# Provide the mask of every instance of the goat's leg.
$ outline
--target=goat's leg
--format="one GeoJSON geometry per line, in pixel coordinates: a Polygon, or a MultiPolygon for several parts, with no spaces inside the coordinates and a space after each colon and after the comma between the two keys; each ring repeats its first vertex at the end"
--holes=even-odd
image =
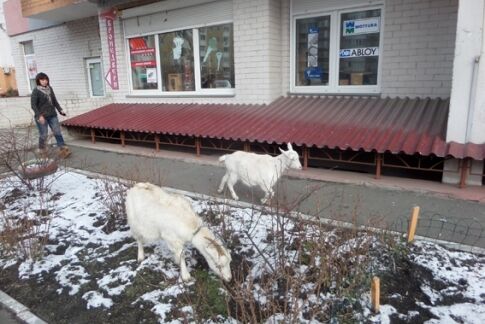
{"type": "Polygon", "coordinates": [[[190,281],[191,277],[190,273],[188,271],[183,253],[183,245],[181,244],[169,244],[174,254],[175,260],[176,263],[179,264],[180,268],[180,274],[182,281],[186,282],[190,281]]]}
{"type": "Polygon", "coordinates": [[[261,199],[261,203],[264,204],[265,204],[274,196],[274,192],[270,186],[266,185],[261,185],[260,183],[260,187],[265,194],[265,196],[261,199]]]}
{"type": "Polygon", "coordinates": [[[229,176],[227,180],[227,186],[234,200],[239,200],[239,198],[235,192],[233,187],[237,181],[238,180],[237,175],[232,174],[232,175],[229,176]]]}
{"type": "Polygon", "coordinates": [[[138,262],[142,262],[143,261],[145,257],[144,255],[144,251],[143,242],[139,240],[137,240],[138,248],[138,254],[137,258],[138,262]]]}
{"type": "Polygon", "coordinates": [[[226,172],[222,179],[218,189],[218,193],[222,193],[225,185],[227,181],[229,174],[228,176],[228,172],[226,172]]]}

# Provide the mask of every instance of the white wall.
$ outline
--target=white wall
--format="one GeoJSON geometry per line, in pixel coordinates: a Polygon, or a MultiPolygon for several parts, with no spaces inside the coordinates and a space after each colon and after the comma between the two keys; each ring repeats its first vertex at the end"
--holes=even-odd
{"type": "Polygon", "coordinates": [[[69,22],[64,24],[11,37],[12,52],[14,56],[17,75],[17,81],[20,95],[28,95],[29,91],[21,42],[32,40],[36,59],[38,72],[44,72],[49,75],[50,80],[58,99],[85,98],[89,97],[85,59],[101,55],[101,44],[98,32],[98,22],[96,16],[85,19],[69,22]]]}
{"type": "Polygon", "coordinates": [[[448,121],[447,142],[452,141],[462,143],[469,141],[477,143],[485,143],[485,91],[485,55],[483,55],[480,64],[475,64],[475,58],[479,57],[481,52],[485,51],[482,43],[483,39],[484,9],[484,0],[469,1],[467,0],[460,0],[457,28],[456,29],[456,55],[454,59],[453,76],[453,83],[450,101],[450,110],[448,121]]]}
{"type": "Polygon", "coordinates": [[[11,51],[10,41],[8,36],[6,32],[6,28],[4,15],[3,4],[4,0],[0,0],[0,49],[1,47],[0,54],[0,67],[14,67],[14,60],[11,51]]]}

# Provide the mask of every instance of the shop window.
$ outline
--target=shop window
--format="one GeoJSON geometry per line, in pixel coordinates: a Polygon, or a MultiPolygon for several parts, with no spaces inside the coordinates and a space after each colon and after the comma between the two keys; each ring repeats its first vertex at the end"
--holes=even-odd
{"type": "Polygon", "coordinates": [[[193,39],[193,30],[176,31],[159,35],[160,51],[160,57],[162,76],[162,91],[195,91],[194,72],[193,39]]]}
{"type": "Polygon", "coordinates": [[[330,42],[330,16],[323,16],[319,17],[309,18],[298,20],[296,26],[297,47],[296,54],[296,79],[295,81],[297,86],[322,85],[328,85],[329,81],[330,42]]]}
{"type": "Polygon", "coordinates": [[[158,77],[154,36],[150,36],[138,37],[129,39],[130,62],[131,66],[132,84],[134,90],[149,89],[158,89],[158,77]]]}
{"type": "Polygon", "coordinates": [[[221,25],[199,28],[199,49],[201,80],[201,86],[203,89],[216,88],[235,88],[234,65],[233,40],[233,33],[232,24],[221,25]],[[225,47],[225,43],[229,45],[225,47]]]}
{"type": "Polygon", "coordinates": [[[38,72],[34,50],[33,41],[25,41],[27,42],[22,42],[21,45],[23,49],[25,66],[26,68],[26,72],[28,79],[30,93],[31,92],[36,86],[35,78],[38,72]]]}
{"type": "Polygon", "coordinates": [[[340,39],[339,62],[339,85],[347,86],[350,85],[377,85],[378,64],[379,56],[379,28],[380,10],[368,10],[341,14],[340,39]]]}
{"type": "Polygon", "coordinates": [[[130,52],[131,76],[132,90],[142,95],[149,94],[177,92],[179,94],[183,92],[219,94],[233,94],[235,86],[233,40],[233,31],[232,24],[219,25],[160,33],[156,35],[150,35],[127,39],[130,52]]]}
{"type": "Polygon", "coordinates": [[[294,17],[294,35],[295,51],[292,59],[293,63],[292,73],[294,77],[291,85],[292,91],[299,92],[378,92],[378,79],[381,30],[381,9],[377,8],[363,10],[337,10],[314,16],[294,17]]]}

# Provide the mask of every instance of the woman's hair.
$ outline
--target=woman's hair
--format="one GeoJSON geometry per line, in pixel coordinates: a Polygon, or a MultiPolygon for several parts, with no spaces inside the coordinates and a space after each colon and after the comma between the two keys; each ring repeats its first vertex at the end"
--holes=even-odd
{"type": "Polygon", "coordinates": [[[37,74],[35,80],[37,85],[40,85],[40,80],[42,79],[46,79],[48,82],[48,86],[50,82],[49,83],[49,78],[46,73],[41,72],[37,74]]]}

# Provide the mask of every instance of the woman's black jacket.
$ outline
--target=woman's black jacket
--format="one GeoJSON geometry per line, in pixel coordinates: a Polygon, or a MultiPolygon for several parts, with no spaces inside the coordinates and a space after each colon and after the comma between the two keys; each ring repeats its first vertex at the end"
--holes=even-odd
{"type": "Polygon", "coordinates": [[[51,88],[51,102],[47,95],[35,87],[32,92],[31,97],[31,107],[34,112],[35,118],[37,120],[40,116],[44,116],[44,118],[56,116],[56,108],[60,112],[62,112],[62,109],[60,105],[57,100],[52,87],[51,88]]]}

